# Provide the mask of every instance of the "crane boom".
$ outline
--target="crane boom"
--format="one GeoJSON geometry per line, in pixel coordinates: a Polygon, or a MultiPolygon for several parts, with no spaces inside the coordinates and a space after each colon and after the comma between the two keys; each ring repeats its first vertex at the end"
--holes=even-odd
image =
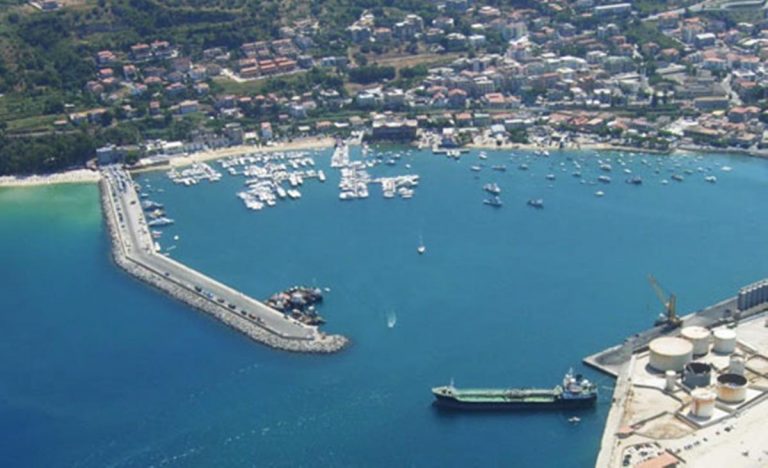
{"type": "Polygon", "coordinates": [[[676,309],[676,295],[667,292],[658,282],[653,275],[648,274],[648,279],[650,284],[660,301],[664,306],[666,314],[665,319],[657,321],[657,325],[664,324],[672,326],[678,326],[682,323],[678,316],[677,318],[676,309]]]}

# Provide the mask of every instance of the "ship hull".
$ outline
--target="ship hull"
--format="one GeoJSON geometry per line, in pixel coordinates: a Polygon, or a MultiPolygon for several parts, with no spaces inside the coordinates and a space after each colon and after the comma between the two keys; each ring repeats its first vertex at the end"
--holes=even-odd
{"type": "Polygon", "coordinates": [[[538,402],[524,401],[492,402],[469,402],[457,400],[453,398],[439,395],[435,395],[436,399],[434,403],[437,407],[456,410],[487,411],[540,411],[566,409],[570,409],[589,408],[594,406],[596,402],[596,396],[590,398],[576,399],[554,399],[551,401],[536,401],[538,402]]]}

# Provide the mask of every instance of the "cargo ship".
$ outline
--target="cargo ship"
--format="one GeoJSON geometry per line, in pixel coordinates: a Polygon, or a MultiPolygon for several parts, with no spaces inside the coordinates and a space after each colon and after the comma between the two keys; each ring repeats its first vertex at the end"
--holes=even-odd
{"type": "Polygon", "coordinates": [[[597,399],[597,386],[579,374],[575,375],[570,371],[564,376],[562,384],[550,389],[527,388],[523,389],[507,388],[475,388],[459,389],[451,385],[432,388],[432,392],[436,399],[435,403],[439,406],[448,408],[474,410],[536,410],[582,408],[594,406],[597,399]]]}

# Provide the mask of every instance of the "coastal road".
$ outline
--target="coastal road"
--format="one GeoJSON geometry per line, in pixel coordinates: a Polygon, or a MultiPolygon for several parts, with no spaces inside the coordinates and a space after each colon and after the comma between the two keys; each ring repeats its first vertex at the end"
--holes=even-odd
{"type": "Polygon", "coordinates": [[[279,312],[252,298],[172,259],[156,252],[133,182],[128,173],[120,169],[111,168],[104,171],[114,209],[117,213],[119,235],[127,257],[139,265],[163,276],[166,280],[191,291],[203,298],[212,301],[228,313],[234,314],[284,338],[304,340],[312,340],[320,338],[317,327],[304,324],[279,312]],[[255,318],[251,319],[243,315],[243,311],[255,318]]]}

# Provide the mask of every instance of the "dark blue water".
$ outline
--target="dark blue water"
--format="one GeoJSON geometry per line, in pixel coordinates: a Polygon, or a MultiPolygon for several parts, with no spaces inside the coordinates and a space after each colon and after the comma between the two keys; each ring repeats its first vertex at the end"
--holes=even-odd
{"type": "Polygon", "coordinates": [[[680,310],[693,310],[733,294],[740,285],[765,276],[767,220],[758,207],[768,191],[768,164],[760,160],[730,157],[624,157],[627,166],[646,181],[638,187],[623,183],[622,167],[614,160],[613,183],[606,186],[583,184],[569,174],[575,157],[588,181],[600,174],[595,157],[582,153],[556,153],[549,159],[489,152],[488,164],[509,163],[509,172],[469,171],[477,155],[456,162],[425,154],[404,157],[399,167],[377,167],[373,173],[417,172],[423,179],[413,200],[384,200],[375,187],[367,201],[342,202],[337,199],[337,174],[326,167],[328,183],[307,182],[302,199],[259,212],[249,212],[235,196],[244,179],[226,176],[221,182],[190,187],[174,186],[158,173],[140,177],[141,182],[165,191],[151,194],[177,221],[160,242],[171,255],[259,298],[297,283],[331,287],[322,311],[329,322],[325,330],[346,334],[354,342],[347,351],[331,356],[303,356],[272,351],[128,278],[111,264],[95,186],[0,190],[0,443],[0,466],[591,466],[595,461],[613,381],[580,366],[581,358],[616,342],[652,322],[661,307],[645,280],[651,272],[679,296],[680,310]],[[429,388],[455,379],[457,385],[553,386],[571,365],[602,383],[602,402],[575,426],[566,421],[576,413],[454,415],[433,410],[429,388]],[[498,181],[506,205],[498,211],[483,205],[482,183],[498,181]],[[695,172],[682,183],[658,181],[686,168],[695,172]],[[545,198],[545,210],[533,210],[524,203],[531,198],[545,198]],[[707,184],[698,167],[718,175],[718,184],[707,184]],[[414,252],[421,235],[429,251],[422,257],[414,252]],[[397,325],[388,329],[386,316],[395,312],[397,325]],[[514,169],[524,159],[532,167],[528,172],[514,169]],[[555,182],[544,180],[547,173],[558,175],[555,182]]]}

